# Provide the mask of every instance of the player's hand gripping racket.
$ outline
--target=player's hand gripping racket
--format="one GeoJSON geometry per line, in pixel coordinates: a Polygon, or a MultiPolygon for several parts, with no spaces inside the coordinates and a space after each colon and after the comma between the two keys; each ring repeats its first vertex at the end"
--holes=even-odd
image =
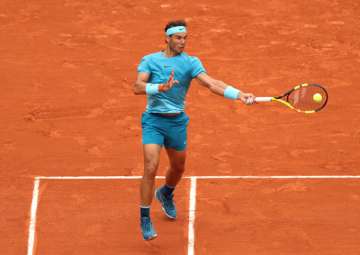
{"type": "Polygon", "coordinates": [[[324,87],[320,85],[316,84],[311,84],[303,83],[305,84],[298,85],[293,88],[280,96],[270,97],[256,97],[254,102],[269,102],[273,101],[278,102],[298,112],[307,113],[314,113],[319,111],[325,107],[327,103],[328,99],[328,94],[324,87]]]}

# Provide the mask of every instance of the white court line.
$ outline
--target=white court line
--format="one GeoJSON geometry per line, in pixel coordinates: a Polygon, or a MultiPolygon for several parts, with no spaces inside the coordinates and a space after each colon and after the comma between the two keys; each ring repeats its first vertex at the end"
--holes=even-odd
{"type": "MultiPolygon", "coordinates": [[[[131,180],[136,179],[140,179],[143,177],[141,176],[40,176],[36,177],[39,179],[50,180],[111,180],[122,179],[120,180],[127,179],[131,180]]],[[[158,176],[155,178],[160,179],[166,178],[163,176],[158,176]]]]}
{"type": "MultiPolygon", "coordinates": [[[[188,251],[188,255],[194,255],[195,253],[194,249],[195,245],[195,226],[196,200],[196,193],[197,179],[248,179],[253,180],[286,179],[290,180],[299,179],[307,180],[312,179],[360,179],[360,175],[315,175],[311,176],[305,175],[295,175],[293,176],[186,176],[183,178],[191,180],[189,208],[188,251]]],[[[27,255],[33,255],[34,251],[36,228],[36,218],[39,196],[39,192],[40,180],[118,180],[130,180],[141,179],[143,176],[37,176],[35,178],[32,198],[30,218],[29,228],[28,245],[27,255]]],[[[164,176],[157,176],[156,179],[164,179],[164,176]]]]}
{"type": "MultiPolygon", "coordinates": [[[[202,179],[360,179],[360,175],[295,175],[291,176],[292,175],[288,176],[186,176],[182,178],[189,179],[193,178],[202,179]]],[[[112,180],[121,179],[119,180],[127,179],[131,180],[136,179],[141,179],[143,176],[37,176],[36,179],[51,180],[112,180]]],[[[156,179],[164,179],[166,176],[157,176],[156,179]]]]}
{"type": "Polygon", "coordinates": [[[195,178],[200,179],[360,179],[360,175],[309,175],[311,176],[305,175],[294,175],[292,176],[198,176],[195,178]]]}
{"type": "Polygon", "coordinates": [[[189,214],[188,233],[188,255],[194,255],[195,235],[195,224],[196,204],[196,194],[197,178],[195,177],[191,177],[190,182],[191,180],[190,187],[189,207],[189,214]]]}
{"type": "Polygon", "coordinates": [[[39,197],[39,193],[40,179],[36,178],[35,178],[33,191],[31,207],[30,214],[29,230],[27,231],[29,232],[28,237],[28,246],[27,255],[32,255],[34,251],[35,238],[36,224],[36,218],[38,203],[39,197]]]}

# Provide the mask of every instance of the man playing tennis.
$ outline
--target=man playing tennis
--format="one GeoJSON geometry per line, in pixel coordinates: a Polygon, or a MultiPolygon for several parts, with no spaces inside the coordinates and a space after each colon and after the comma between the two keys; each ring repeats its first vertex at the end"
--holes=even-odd
{"type": "Polygon", "coordinates": [[[147,94],[147,103],[146,110],[142,115],[142,138],[144,158],[144,174],[140,186],[140,225],[144,240],[151,240],[157,236],[150,217],[150,207],[153,197],[155,179],[159,163],[160,151],[164,145],[169,159],[170,166],[166,174],[165,184],[155,191],[155,198],[159,201],[166,216],[171,219],[176,219],[176,210],[173,198],[173,191],[184,173],[186,154],[187,126],[190,118],[184,113],[184,100],[192,80],[196,78],[215,94],[234,100],[239,100],[245,104],[254,104],[255,95],[249,93],[245,93],[237,89],[211,77],[207,74],[199,58],[187,55],[184,51],[187,37],[186,21],[170,21],[165,28],[166,42],[167,46],[165,50],[147,55],[143,58],[138,67],[138,75],[134,87],[134,93],[138,95],[147,94]]]}

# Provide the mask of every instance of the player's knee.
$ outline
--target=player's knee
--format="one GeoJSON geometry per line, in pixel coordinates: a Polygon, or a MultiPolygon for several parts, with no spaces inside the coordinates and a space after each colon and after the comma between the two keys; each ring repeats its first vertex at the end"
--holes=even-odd
{"type": "Polygon", "coordinates": [[[155,162],[148,162],[145,166],[144,176],[148,178],[155,178],[158,166],[159,165],[155,162]]]}

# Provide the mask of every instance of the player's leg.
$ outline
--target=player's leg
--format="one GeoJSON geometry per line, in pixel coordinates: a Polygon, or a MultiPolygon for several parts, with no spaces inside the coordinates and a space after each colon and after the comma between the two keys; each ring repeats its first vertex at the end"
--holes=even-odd
{"type": "Polygon", "coordinates": [[[144,164],[144,173],[140,185],[140,224],[142,233],[145,240],[151,240],[157,236],[156,232],[153,227],[151,220],[150,213],[150,208],[154,191],[155,178],[159,164],[160,154],[161,148],[163,144],[164,138],[159,129],[157,125],[157,119],[152,115],[148,113],[144,113],[142,117],[142,140],[143,144],[144,164]]]}
{"type": "Polygon", "coordinates": [[[155,230],[153,227],[150,216],[150,208],[154,192],[155,179],[157,170],[159,165],[159,160],[160,156],[161,146],[157,144],[143,144],[144,158],[144,172],[142,180],[141,178],[140,191],[140,223],[143,236],[144,240],[149,240],[154,239],[157,235],[155,230]]]}
{"type": "Polygon", "coordinates": [[[154,191],[155,179],[159,163],[160,156],[161,146],[157,144],[143,144],[144,160],[144,172],[143,176],[141,180],[140,189],[140,198],[142,206],[150,206],[152,202],[154,191]]]}
{"type": "Polygon", "coordinates": [[[186,154],[186,149],[182,151],[178,151],[174,149],[170,148],[166,148],[167,153],[169,160],[169,164],[170,164],[169,168],[166,173],[166,185],[172,187],[176,187],[176,186],[179,182],[180,181],[185,170],[186,154]]]}
{"type": "Polygon", "coordinates": [[[156,190],[156,198],[161,202],[163,211],[168,218],[172,219],[176,219],[177,214],[175,204],[173,198],[173,193],[177,184],[179,183],[185,170],[186,150],[180,151],[170,148],[166,148],[169,159],[170,166],[167,171],[165,185],[156,190]]]}

